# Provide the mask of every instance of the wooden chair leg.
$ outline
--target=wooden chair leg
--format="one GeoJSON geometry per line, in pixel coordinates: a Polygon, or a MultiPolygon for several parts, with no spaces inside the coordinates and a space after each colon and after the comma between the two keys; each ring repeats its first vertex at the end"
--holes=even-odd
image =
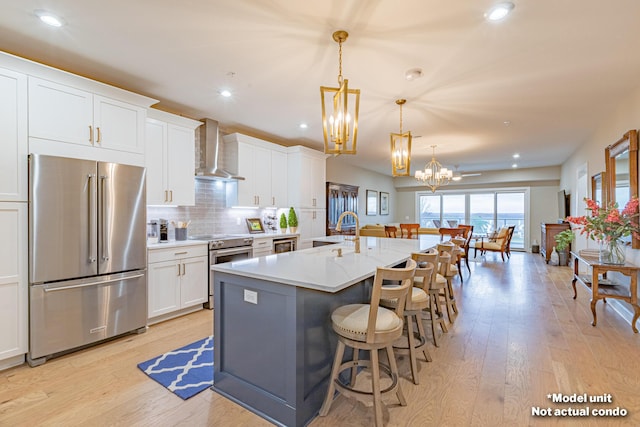
{"type": "Polygon", "coordinates": [[[377,348],[370,351],[371,374],[372,376],[372,386],[373,400],[375,423],[376,427],[383,427],[383,422],[382,407],[380,385],[380,381],[379,358],[377,348]]]}
{"type": "Polygon", "coordinates": [[[415,340],[413,328],[413,322],[410,315],[405,317],[407,330],[407,335],[409,354],[411,369],[412,377],[414,384],[418,385],[419,383],[416,355],[415,352],[415,340]]]}
{"type": "Polygon", "coordinates": [[[418,314],[411,316],[416,322],[418,330],[420,335],[424,341],[423,345],[422,346],[422,352],[425,358],[425,361],[430,362],[432,361],[432,358],[427,348],[426,337],[426,333],[424,329],[424,326],[421,321],[418,314]]]}
{"type": "Polygon", "coordinates": [[[392,345],[386,346],[387,355],[392,373],[395,375],[398,380],[396,392],[396,395],[402,407],[403,406],[407,406],[406,400],[403,394],[399,380],[399,373],[394,353],[392,345]]]}
{"type": "Polygon", "coordinates": [[[457,315],[458,311],[454,293],[453,291],[452,282],[451,278],[448,278],[447,282],[447,286],[449,291],[449,296],[451,303],[452,309],[457,315]]]}
{"type": "Polygon", "coordinates": [[[358,371],[357,367],[357,363],[359,359],[359,350],[355,348],[353,350],[353,366],[351,370],[350,386],[355,388],[356,379],[358,371]]]}
{"type": "Polygon", "coordinates": [[[342,364],[342,360],[344,353],[345,345],[342,341],[338,341],[329,383],[329,385],[325,399],[319,413],[320,416],[325,416],[327,415],[334,398],[335,388],[335,381],[338,377],[340,365],[342,364]]]}

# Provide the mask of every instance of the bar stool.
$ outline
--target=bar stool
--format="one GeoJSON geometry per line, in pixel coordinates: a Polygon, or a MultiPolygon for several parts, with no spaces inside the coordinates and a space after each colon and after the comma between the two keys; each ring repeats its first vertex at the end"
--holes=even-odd
{"type": "Polygon", "coordinates": [[[451,243],[439,243],[436,248],[440,255],[439,260],[439,273],[446,279],[448,295],[442,295],[447,309],[447,315],[450,323],[454,323],[455,319],[455,316],[458,312],[452,285],[452,278],[458,274],[457,266],[452,265],[455,256],[453,252],[455,246],[451,243]]]}
{"type": "MultiPolygon", "coordinates": [[[[426,262],[434,266],[431,277],[428,279],[430,283],[428,288],[428,292],[430,301],[427,311],[429,314],[429,320],[431,324],[432,333],[435,347],[439,347],[438,335],[437,330],[439,326],[443,334],[448,332],[443,311],[440,302],[448,299],[448,288],[446,279],[436,271],[435,266],[439,265],[439,254],[435,248],[426,253],[422,253],[419,257],[413,258],[417,263],[426,262]]],[[[414,285],[421,280],[421,276],[414,279],[414,285]]]]}
{"type": "MultiPolygon", "coordinates": [[[[424,254],[412,254],[412,258],[418,265],[415,270],[413,285],[407,296],[404,312],[406,330],[407,346],[395,345],[393,349],[408,350],[410,361],[413,383],[419,385],[419,379],[417,367],[417,353],[422,352],[427,362],[431,362],[432,358],[428,351],[426,335],[421,317],[423,310],[428,308],[430,302],[428,292],[434,265],[415,258],[424,254]],[[415,322],[418,332],[414,332],[414,322],[415,322]]],[[[380,305],[386,308],[397,309],[398,299],[381,299],[380,305]]]]}
{"type": "Polygon", "coordinates": [[[332,327],[339,337],[326,396],[319,413],[320,416],[326,416],[332,403],[335,391],[352,397],[370,393],[373,397],[375,426],[383,426],[381,393],[395,393],[402,407],[407,404],[398,381],[398,370],[392,344],[403,335],[403,314],[409,289],[412,285],[416,264],[414,260],[408,260],[404,268],[377,268],[371,293],[370,304],[352,304],[339,307],[331,314],[332,327]],[[356,377],[358,366],[370,367],[372,379],[372,391],[368,392],[355,389],[356,377]],[[384,390],[380,390],[380,370],[378,350],[385,347],[390,367],[382,366],[382,371],[391,378],[392,384],[384,390]],[[396,299],[398,303],[394,311],[380,306],[380,299],[396,299]],[[342,383],[338,374],[347,369],[351,369],[351,379],[349,384],[342,383]],[[346,346],[353,348],[353,360],[342,363],[346,346]],[[369,350],[371,360],[359,360],[359,350],[369,350]],[[400,286],[382,286],[383,280],[400,281],[400,286]]]}

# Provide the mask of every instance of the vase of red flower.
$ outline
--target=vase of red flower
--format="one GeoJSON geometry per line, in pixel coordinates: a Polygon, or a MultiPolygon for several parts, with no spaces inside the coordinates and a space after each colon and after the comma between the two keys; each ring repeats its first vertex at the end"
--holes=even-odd
{"type": "Polygon", "coordinates": [[[630,199],[621,212],[618,207],[618,203],[614,203],[605,208],[600,207],[595,201],[585,198],[587,209],[591,211],[591,215],[576,217],[567,217],[567,221],[578,226],[580,232],[589,238],[598,242],[600,246],[600,262],[608,264],[625,264],[625,243],[622,239],[629,236],[640,237],[640,227],[638,223],[638,208],[639,202],[637,198],[630,199]]]}

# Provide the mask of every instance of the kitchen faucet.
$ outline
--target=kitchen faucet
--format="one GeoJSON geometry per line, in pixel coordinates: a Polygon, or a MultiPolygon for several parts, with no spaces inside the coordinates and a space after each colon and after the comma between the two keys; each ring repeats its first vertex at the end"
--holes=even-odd
{"type": "Polygon", "coordinates": [[[352,211],[345,211],[339,216],[335,230],[339,232],[341,231],[341,225],[343,218],[347,215],[351,215],[355,218],[356,224],[356,233],[354,238],[349,238],[345,237],[345,240],[355,241],[355,253],[360,253],[360,238],[359,225],[359,221],[358,217],[356,213],[352,211]]]}

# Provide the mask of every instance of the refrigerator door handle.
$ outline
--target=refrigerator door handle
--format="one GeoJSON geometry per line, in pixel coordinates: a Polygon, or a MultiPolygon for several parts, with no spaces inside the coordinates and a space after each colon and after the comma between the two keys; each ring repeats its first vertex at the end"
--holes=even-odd
{"type": "Polygon", "coordinates": [[[101,195],[102,219],[101,230],[102,252],[102,261],[109,261],[109,246],[107,238],[108,230],[109,230],[108,223],[108,217],[107,200],[108,200],[106,187],[106,181],[108,177],[105,175],[100,175],[101,183],[101,187],[100,191],[101,195]]]}
{"type": "Polygon", "coordinates": [[[95,263],[97,258],[95,252],[96,248],[95,239],[96,228],[95,195],[95,182],[93,182],[96,176],[95,174],[88,174],[89,200],[89,207],[88,205],[89,213],[89,219],[88,223],[89,227],[88,238],[89,242],[89,263],[95,263]]]}
{"type": "Polygon", "coordinates": [[[104,284],[133,279],[143,277],[145,274],[137,274],[131,276],[121,277],[105,280],[79,284],[59,287],[45,287],[43,288],[45,292],[51,292],[79,288],[87,287],[104,284]]]}

